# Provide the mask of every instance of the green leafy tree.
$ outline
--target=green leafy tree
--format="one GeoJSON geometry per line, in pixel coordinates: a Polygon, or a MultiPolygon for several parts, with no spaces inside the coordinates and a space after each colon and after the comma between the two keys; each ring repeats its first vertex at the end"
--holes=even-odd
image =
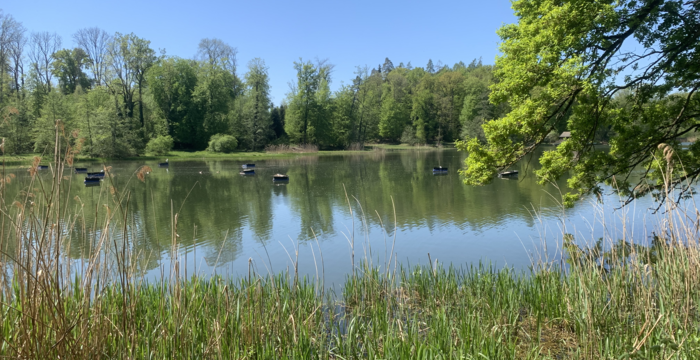
{"type": "Polygon", "coordinates": [[[357,106],[355,125],[355,135],[353,141],[357,143],[362,147],[366,141],[374,139],[378,134],[379,128],[383,80],[380,73],[375,71],[368,75],[368,70],[366,66],[358,68],[356,72],[357,78],[356,82],[357,86],[356,106],[357,106]]]}
{"type": "Polygon", "coordinates": [[[327,106],[326,102],[330,100],[329,85],[333,66],[329,64],[324,60],[320,61],[316,64],[300,59],[299,62],[294,62],[294,67],[297,72],[297,82],[288,96],[288,105],[285,121],[285,131],[292,142],[313,143],[326,139],[329,119],[322,115],[327,113],[327,106]]]}
{"type": "Polygon", "coordinates": [[[93,144],[90,151],[96,156],[108,158],[121,158],[137,155],[137,148],[133,145],[138,143],[137,135],[134,130],[135,124],[138,120],[131,118],[126,118],[118,116],[111,106],[101,107],[95,112],[93,131],[93,144]]]}
{"type": "Polygon", "coordinates": [[[64,94],[73,94],[78,86],[87,90],[90,86],[90,82],[87,76],[83,71],[83,69],[89,61],[87,54],[79,47],[74,49],[62,49],[53,54],[52,71],[54,75],[59,80],[59,87],[64,94]]]}
{"type": "Polygon", "coordinates": [[[97,156],[93,151],[93,147],[96,133],[95,128],[96,117],[107,109],[114,109],[111,105],[111,98],[110,94],[105,87],[98,87],[89,91],[78,93],[76,99],[76,103],[75,114],[77,127],[81,130],[80,134],[83,139],[83,152],[92,156],[97,156]]]}
{"type": "Polygon", "coordinates": [[[271,115],[272,129],[274,133],[274,138],[277,139],[287,136],[284,131],[285,115],[287,106],[284,103],[279,106],[273,107],[271,111],[271,115]]]}
{"type": "Polygon", "coordinates": [[[229,120],[228,116],[233,101],[237,95],[231,84],[235,82],[234,76],[226,69],[218,65],[213,65],[206,63],[200,63],[197,74],[197,84],[192,94],[194,105],[193,109],[198,114],[197,117],[188,117],[188,127],[194,131],[191,135],[192,137],[192,147],[196,149],[204,149],[210,136],[219,133],[226,133],[229,127],[229,120]]]}
{"type": "Polygon", "coordinates": [[[570,172],[568,184],[572,191],[564,200],[568,205],[587,192],[601,193],[601,183],[609,183],[631,199],[655,191],[663,200],[668,193],[665,189],[681,186],[680,196],[690,189],[681,185],[700,176],[700,142],[683,148],[677,138],[700,128],[700,99],[696,94],[700,84],[700,1],[672,0],[616,1],[581,0],[571,1],[541,1],[517,0],[512,3],[519,22],[503,26],[498,32],[502,40],[495,73],[498,80],[492,87],[491,101],[497,103],[508,101],[512,110],[507,116],[484,123],[485,145],[474,139],[460,143],[459,148],[469,153],[463,173],[467,184],[481,184],[489,182],[499,170],[507,168],[533,151],[563,121],[572,135],[554,150],[546,151],[540,159],[541,167],[536,174],[542,183],[553,181],[570,172]],[[608,126],[613,130],[609,151],[594,151],[592,143],[600,128],[608,126]],[[614,96],[625,89],[633,90],[626,101],[635,104],[628,109],[620,105],[614,96]],[[639,181],[632,183],[630,175],[640,164],[647,169],[639,181]]]}
{"type": "Polygon", "coordinates": [[[490,67],[484,66],[470,68],[467,72],[466,78],[463,84],[464,97],[459,119],[462,125],[461,138],[466,139],[476,138],[482,142],[486,141],[482,126],[487,121],[495,117],[499,117],[496,111],[496,107],[489,102],[489,96],[490,92],[489,87],[492,83],[492,71],[490,67]]]}
{"type": "Polygon", "coordinates": [[[118,114],[124,117],[133,118],[135,105],[137,101],[139,105],[139,121],[142,128],[145,123],[143,115],[143,89],[145,85],[146,73],[156,60],[155,52],[150,47],[150,41],[138,37],[132,33],[124,35],[119,33],[116,33],[109,45],[108,50],[113,80],[109,83],[112,91],[115,96],[120,96],[123,109],[118,109],[118,114]],[[138,99],[134,99],[136,90],[138,93],[138,99]]]}
{"type": "Polygon", "coordinates": [[[381,68],[382,73],[385,78],[387,77],[389,73],[395,69],[394,65],[393,64],[389,58],[387,57],[382,67],[381,68]]]}
{"type": "Polygon", "coordinates": [[[271,104],[269,92],[270,91],[268,69],[263,59],[255,58],[248,63],[248,71],[245,76],[246,84],[245,98],[246,96],[245,106],[243,113],[244,118],[243,123],[246,128],[247,137],[250,142],[252,151],[259,147],[264,146],[267,141],[272,135],[272,123],[270,115],[270,106],[271,104]]]}
{"type": "Polygon", "coordinates": [[[437,77],[435,85],[436,128],[435,140],[439,143],[443,141],[451,141],[457,137],[459,132],[460,126],[459,118],[463,103],[464,92],[463,89],[464,75],[460,72],[447,69],[440,72],[437,77]]]}
{"type": "Polygon", "coordinates": [[[160,60],[148,73],[148,82],[150,86],[150,92],[157,107],[157,114],[163,118],[167,125],[167,133],[173,137],[175,144],[181,147],[192,147],[196,142],[196,135],[202,131],[197,124],[200,114],[194,104],[193,94],[197,85],[197,63],[190,60],[178,58],[166,58],[160,60]]]}
{"type": "Polygon", "coordinates": [[[332,141],[331,146],[337,148],[344,148],[351,144],[353,134],[352,127],[354,122],[355,108],[355,97],[356,93],[353,86],[343,85],[334,95],[332,100],[333,104],[331,117],[332,137],[332,141]]]}
{"type": "Polygon", "coordinates": [[[59,127],[60,134],[59,139],[61,148],[65,150],[71,144],[67,142],[68,136],[74,129],[74,107],[72,103],[72,97],[66,96],[55,89],[47,95],[46,100],[43,105],[42,116],[37,119],[34,134],[34,151],[41,153],[53,153],[56,143],[56,127],[59,127]]]}
{"type": "Polygon", "coordinates": [[[423,76],[416,89],[413,97],[412,110],[411,116],[413,120],[413,126],[415,130],[415,135],[418,139],[420,143],[426,143],[433,137],[435,128],[437,111],[435,100],[435,80],[432,75],[428,74],[423,76]]]}
{"type": "Polygon", "coordinates": [[[29,110],[29,100],[25,97],[20,97],[16,98],[12,97],[0,114],[0,134],[6,138],[5,153],[12,154],[19,154],[28,152],[33,149],[33,142],[31,129],[33,125],[33,118],[29,110]]]}
{"type": "Polygon", "coordinates": [[[287,118],[285,124],[285,131],[290,136],[290,140],[294,142],[300,142],[305,144],[309,142],[309,133],[310,119],[313,115],[315,104],[315,96],[318,86],[318,71],[314,65],[309,61],[303,61],[300,58],[299,62],[294,62],[294,67],[297,72],[297,83],[295,87],[289,95],[289,107],[287,111],[287,118]]]}
{"type": "Polygon", "coordinates": [[[315,101],[316,107],[313,119],[314,137],[319,145],[326,147],[330,146],[334,143],[331,117],[334,112],[334,103],[330,88],[330,68],[320,65],[319,68],[319,84],[318,89],[315,95],[315,101]]]}
{"type": "Polygon", "coordinates": [[[389,141],[399,141],[406,126],[410,121],[410,99],[408,94],[409,86],[408,81],[405,76],[405,70],[399,69],[388,74],[387,81],[383,86],[380,115],[379,128],[379,136],[389,141]]]}
{"type": "Polygon", "coordinates": [[[436,70],[435,67],[431,58],[428,62],[425,69],[428,73],[433,74],[437,71],[436,70]]]}

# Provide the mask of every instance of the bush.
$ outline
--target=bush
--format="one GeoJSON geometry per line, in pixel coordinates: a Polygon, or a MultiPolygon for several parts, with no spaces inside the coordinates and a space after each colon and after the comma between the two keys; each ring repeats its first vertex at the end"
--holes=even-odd
{"type": "Polygon", "coordinates": [[[556,143],[559,139],[559,133],[557,130],[553,130],[546,136],[545,140],[547,143],[552,144],[556,143]]]}
{"type": "Polygon", "coordinates": [[[237,147],[238,143],[237,139],[233,136],[224,134],[216,134],[211,137],[207,151],[215,152],[226,153],[234,151],[237,147]]]}
{"type": "Polygon", "coordinates": [[[157,155],[167,155],[169,151],[173,149],[173,138],[170,136],[159,136],[150,140],[147,145],[145,151],[150,154],[157,155]]]}
{"type": "Polygon", "coordinates": [[[402,134],[401,139],[400,138],[401,143],[407,144],[413,146],[421,142],[420,141],[417,137],[416,138],[415,131],[412,126],[408,125],[410,126],[406,126],[402,134]]]}

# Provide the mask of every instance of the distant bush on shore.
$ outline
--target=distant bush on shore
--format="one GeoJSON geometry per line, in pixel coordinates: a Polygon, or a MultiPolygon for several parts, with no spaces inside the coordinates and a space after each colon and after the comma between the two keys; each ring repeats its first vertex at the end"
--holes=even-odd
{"type": "Polygon", "coordinates": [[[207,150],[211,152],[226,153],[232,152],[238,147],[238,142],[236,138],[230,135],[220,134],[216,134],[211,137],[207,150]]]}
{"type": "Polygon", "coordinates": [[[166,136],[159,136],[154,138],[149,141],[145,149],[146,153],[154,155],[167,155],[172,148],[173,148],[174,142],[173,138],[168,135],[166,136]]]}

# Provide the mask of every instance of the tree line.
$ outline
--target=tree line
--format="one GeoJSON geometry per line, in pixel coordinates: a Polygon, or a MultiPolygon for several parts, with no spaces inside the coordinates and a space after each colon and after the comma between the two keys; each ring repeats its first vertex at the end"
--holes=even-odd
{"type": "Polygon", "coordinates": [[[236,48],[218,39],[208,38],[200,40],[197,54],[189,59],[154,51],[149,41],[134,34],[110,33],[96,27],[80,29],[72,37],[72,45],[64,47],[64,40],[57,33],[29,31],[11,15],[0,12],[0,137],[5,139],[4,151],[13,154],[52,151],[56,143],[55,128],[59,127],[61,147],[87,156],[124,157],[148,153],[161,154],[173,148],[185,150],[260,150],[271,144],[314,144],[327,149],[340,149],[364,145],[369,142],[400,142],[414,144],[451,142],[463,138],[483,138],[483,120],[504,116],[508,106],[490,104],[488,99],[495,69],[476,60],[467,65],[463,61],[451,66],[429,61],[425,67],[414,67],[409,63],[395,65],[387,58],[375,68],[357,67],[354,79],[334,92],[330,90],[334,66],[327,60],[300,60],[292,64],[297,74],[285,99],[277,107],[271,102],[268,67],[261,58],[252,59],[242,72],[238,69],[236,48]]]}

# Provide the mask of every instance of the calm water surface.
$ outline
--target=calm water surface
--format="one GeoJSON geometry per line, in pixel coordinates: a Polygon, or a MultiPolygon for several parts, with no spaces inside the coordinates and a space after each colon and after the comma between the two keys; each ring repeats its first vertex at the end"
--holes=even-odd
{"type": "MultiPolygon", "coordinates": [[[[518,164],[517,168],[522,175],[516,180],[495,179],[491,185],[470,188],[462,183],[457,171],[463,165],[464,153],[450,149],[439,151],[392,151],[353,155],[312,156],[256,161],[255,176],[239,176],[242,161],[214,160],[173,161],[167,169],[158,167],[154,161],[110,161],[113,185],[121,195],[129,194],[127,223],[131,231],[129,242],[134,249],[148,257],[142,266],[152,277],[168,267],[171,256],[173,214],[177,213],[177,239],[180,259],[187,261],[188,270],[234,276],[248,273],[249,258],[259,273],[290,269],[295,246],[299,245],[300,274],[313,274],[324,271],[326,283],[340,283],[351,268],[351,244],[354,237],[356,262],[371,250],[372,261],[383,266],[395,235],[395,259],[404,264],[428,263],[428,252],[432,259],[461,266],[481,261],[517,267],[529,266],[532,255],[542,250],[541,239],[547,237],[549,251],[554,252],[561,237],[561,208],[557,203],[559,191],[555,185],[538,186],[532,172],[538,161],[518,164]],[[150,165],[153,171],[141,182],[133,174],[143,165],[150,165]],[[271,176],[276,173],[287,173],[291,181],[285,184],[274,184],[271,176]],[[432,175],[433,166],[449,167],[448,175],[432,175]]],[[[70,220],[77,220],[75,229],[91,228],[95,222],[95,208],[114,207],[109,180],[96,187],[86,187],[81,183],[84,176],[66,171],[64,186],[70,186],[70,220]]],[[[596,203],[585,200],[566,212],[567,230],[591,238],[601,235],[595,214],[596,203]]],[[[30,184],[26,169],[11,168],[18,176],[8,189],[8,194],[18,194],[30,184]]],[[[70,257],[77,259],[83,257],[89,244],[76,235],[69,246],[70,257]]],[[[645,214],[652,201],[646,199],[627,209],[637,216],[645,214]]],[[[610,211],[617,202],[609,198],[604,208],[614,222],[621,212],[610,211]]],[[[97,170],[102,167],[92,163],[75,165],[97,170]]],[[[46,182],[51,175],[46,171],[39,176],[46,182]]],[[[565,188],[564,180],[557,187],[565,188]]]]}

